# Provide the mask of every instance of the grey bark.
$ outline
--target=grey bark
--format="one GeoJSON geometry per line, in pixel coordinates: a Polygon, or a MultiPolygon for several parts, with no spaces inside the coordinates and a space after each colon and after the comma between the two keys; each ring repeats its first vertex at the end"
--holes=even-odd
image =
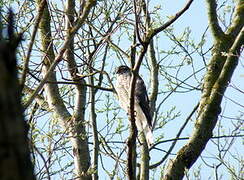
{"type": "Polygon", "coordinates": [[[195,124],[195,128],[191,137],[186,145],[180,149],[176,156],[169,164],[164,179],[171,180],[183,179],[185,170],[189,169],[196,161],[204,149],[209,140],[212,136],[215,127],[221,110],[221,104],[223,96],[230,80],[237,65],[242,45],[244,44],[244,10],[243,1],[239,0],[236,6],[234,19],[232,20],[232,24],[228,30],[224,33],[219,26],[217,21],[216,2],[212,0],[206,0],[207,4],[209,19],[209,23],[215,42],[214,41],[213,55],[210,61],[209,67],[204,79],[204,82],[202,95],[195,124]],[[227,53],[226,57],[223,53],[227,53]],[[238,33],[235,32],[239,29],[238,33]]]}
{"type": "MultiPolygon", "coordinates": [[[[69,22],[67,26],[68,31],[67,36],[69,39],[67,46],[66,44],[65,54],[68,61],[68,65],[70,73],[74,81],[80,82],[76,86],[76,93],[75,97],[76,103],[75,103],[73,115],[72,116],[67,109],[59,92],[58,84],[53,83],[49,83],[45,84],[44,89],[47,96],[47,101],[49,105],[49,108],[53,111],[66,132],[70,135],[70,139],[72,146],[74,158],[74,165],[75,179],[79,179],[84,180],[91,179],[91,175],[89,171],[90,165],[90,160],[87,135],[85,129],[84,117],[85,117],[86,92],[85,81],[83,80],[77,80],[75,75],[77,71],[75,62],[73,54],[73,30],[79,26],[72,26],[73,21],[72,14],[68,18],[69,22]]],[[[50,21],[50,15],[47,6],[44,10],[43,17],[41,21],[39,26],[40,30],[43,52],[45,52],[43,62],[43,66],[42,73],[45,78],[48,74],[47,81],[53,82],[57,82],[55,71],[49,71],[52,66],[56,61],[53,49],[52,38],[51,34],[50,21]]],[[[75,1],[68,1],[68,7],[72,7],[75,1]]],[[[71,8],[67,13],[70,14],[73,9],[71,8]]]]}

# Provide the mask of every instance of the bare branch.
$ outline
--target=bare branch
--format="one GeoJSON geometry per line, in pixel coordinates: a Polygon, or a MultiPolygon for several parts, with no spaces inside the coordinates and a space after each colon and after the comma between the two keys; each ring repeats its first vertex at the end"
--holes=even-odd
{"type": "Polygon", "coordinates": [[[29,62],[31,54],[32,48],[34,43],[38,28],[40,22],[44,11],[44,9],[47,5],[47,1],[46,0],[42,0],[38,9],[38,13],[34,24],[33,30],[30,41],[28,48],[27,54],[25,58],[24,59],[24,63],[23,70],[20,82],[21,91],[23,90],[27,74],[28,70],[29,62]]]}
{"type": "MultiPolygon", "coordinates": [[[[185,128],[187,124],[190,120],[193,115],[196,111],[199,105],[199,102],[194,108],[190,114],[186,119],[184,123],[181,127],[176,136],[174,139],[175,139],[171,145],[168,151],[167,152],[167,153],[160,161],[155,164],[150,166],[150,168],[155,168],[164,162],[168,157],[172,151],[176,144],[181,134],[185,128]]],[[[154,144],[152,148],[151,149],[153,149],[153,147],[157,145],[158,144],[154,144]]]]}
{"type": "Polygon", "coordinates": [[[165,29],[171,25],[182,15],[188,10],[193,1],[194,0],[189,0],[185,6],[184,6],[182,10],[179,11],[179,12],[175,14],[173,18],[172,18],[163,25],[159,27],[152,30],[151,31],[148,37],[148,40],[152,39],[153,37],[165,29]]]}
{"type": "Polygon", "coordinates": [[[238,2],[235,8],[235,10],[233,20],[231,24],[231,25],[226,32],[227,35],[236,36],[240,32],[242,27],[243,27],[244,21],[243,23],[244,15],[244,7],[243,2],[242,0],[238,0],[238,2]]]}
{"type": "Polygon", "coordinates": [[[95,6],[96,2],[95,0],[88,0],[90,1],[86,1],[86,2],[83,13],[80,18],[79,18],[75,24],[76,24],[72,29],[70,32],[69,36],[66,36],[66,38],[58,54],[53,62],[50,66],[45,76],[41,82],[39,84],[35,91],[29,99],[24,105],[25,109],[31,104],[36,96],[43,87],[47,80],[49,76],[54,70],[55,68],[62,59],[63,56],[66,50],[69,46],[70,42],[76,33],[85,21],[92,7],[95,6]]]}
{"type": "Polygon", "coordinates": [[[205,147],[207,143],[212,136],[212,132],[217,122],[218,116],[221,111],[220,106],[222,99],[224,93],[231,78],[235,68],[238,62],[238,56],[240,52],[240,49],[243,44],[244,38],[244,26],[242,30],[236,38],[232,46],[229,50],[228,56],[226,62],[225,62],[221,72],[214,85],[214,88],[211,89],[211,93],[206,104],[206,99],[202,98],[201,103],[206,105],[199,107],[202,110],[197,113],[199,113],[196,122],[195,129],[192,136],[189,141],[184,147],[180,149],[173,161],[168,165],[167,171],[164,177],[166,179],[183,179],[185,169],[189,169],[195,162],[198,158],[205,147]]]}
{"type": "Polygon", "coordinates": [[[218,23],[217,11],[216,10],[217,7],[216,0],[206,0],[207,4],[208,16],[209,21],[209,25],[212,31],[213,35],[216,41],[217,40],[222,37],[223,37],[224,34],[221,28],[218,23]]]}

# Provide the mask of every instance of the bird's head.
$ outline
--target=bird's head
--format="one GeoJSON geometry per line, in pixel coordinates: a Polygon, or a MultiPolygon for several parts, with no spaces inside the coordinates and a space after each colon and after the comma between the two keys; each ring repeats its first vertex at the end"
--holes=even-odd
{"type": "Polygon", "coordinates": [[[118,66],[120,67],[116,68],[116,74],[118,75],[125,74],[126,72],[126,74],[131,72],[130,68],[128,66],[122,65],[123,66],[118,66]]]}

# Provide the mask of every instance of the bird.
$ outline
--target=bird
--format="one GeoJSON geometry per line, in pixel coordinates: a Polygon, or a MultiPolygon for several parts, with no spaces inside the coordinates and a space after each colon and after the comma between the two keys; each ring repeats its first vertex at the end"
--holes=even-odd
{"type": "MultiPolygon", "coordinates": [[[[134,106],[135,116],[135,120],[136,126],[139,132],[143,132],[146,138],[147,144],[149,148],[152,144],[153,142],[152,123],[152,118],[149,104],[149,100],[145,84],[142,78],[138,75],[136,77],[134,96],[135,101],[134,106]]],[[[132,72],[130,68],[128,66],[122,65],[116,68],[116,80],[115,89],[117,93],[120,106],[123,109],[129,114],[130,110],[129,111],[130,97],[130,84],[132,76],[132,72]]]]}

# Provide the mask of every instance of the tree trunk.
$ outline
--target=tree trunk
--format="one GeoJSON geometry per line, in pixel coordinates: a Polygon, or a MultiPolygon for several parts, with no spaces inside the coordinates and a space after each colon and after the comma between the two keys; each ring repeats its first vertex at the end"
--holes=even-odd
{"type": "Polygon", "coordinates": [[[16,49],[21,38],[14,36],[12,26],[13,28],[13,19],[11,11],[9,21],[8,34],[9,42],[2,39],[0,34],[0,89],[0,112],[1,116],[0,125],[0,180],[22,180],[20,179],[30,180],[35,179],[34,174],[33,175],[34,169],[30,157],[30,153],[28,145],[27,130],[27,125],[25,124],[20,98],[20,89],[17,77],[16,61],[15,52],[16,54],[16,49]]]}
{"type": "MultiPolygon", "coordinates": [[[[76,86],[76,103],[74,109],[73,116],[67,109],[59,92],[58,85],[55,83],[47,83],[44,87],[45,92],[47,96],[47,100],[50,108],[55,114],[58,118],[65,131],[70,135],[70,139],[72,146],[74,158],[74,167],[75,179],[86,180],[91,179],[91,175],[88,171],[90,167],[90,158],[88,146],[88,141],[86,132],[85,127],[84,119],[85,115],[86,93],[85,81],[83,80],[77,80],[80,84],[76,86]]],[[[55,60],[51,32],[50,21],[51,17],[47,6],[44,10],[42,19],[40,23],[40,30],[43,52],[45,52],[44,56],[42,73],[44,77],[45,77],[51,65],[55,60]]],[[[73,37],[69,33],[66,35],[71,37],[66,52],[65,50],[66,57],[68,61],[69,70],[71,74],[74,81],[76,81],[75,76],[77,69],[73,54],[73,37]]],[[[56,74],[54,70],[50,74],[47,80],[51,82],[57,82],[56,74]]],[[[68,7],[72,7],[75,1],[68,1],[68,7]]],[[[39,6],[42,0],[38,0],[38,4],[39,6]]],[[[72,9],[69,10],[72,11],[72,9]]],[[[71,18],[68,19],[71,20],[71,18]]],[[[66,27],[69,28],[69,26],[66,27]]]]}
{"type": "Polygon", "coordinates": [[[189,169],[193,165],[200,155],[211,137],[221,111],[221,104],[223,96],[230,80],[237,65],[244,39],[244,10],[243,1],[239,0],[235,10],[235,14],[233,22],[227,31],[224,33],[218,24],[216,8],[216,2],[212,0],[207,0],[209,19],[209,24],[215,41],[213,51],[213,55],[210,61],[208,69],[204,80],[203,91],[198,110],[198,113],[193,134],[186,145],[178,152],[176,157],[169,164],[164,179],[171,180],[177,180],[183,178],[185,170],[189,169]]]}

